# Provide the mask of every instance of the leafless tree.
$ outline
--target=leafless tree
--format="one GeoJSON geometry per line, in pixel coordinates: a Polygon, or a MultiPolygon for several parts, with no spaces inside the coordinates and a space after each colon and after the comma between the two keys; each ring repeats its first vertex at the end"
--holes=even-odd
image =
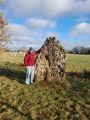
{"type": "Polygon", "coordinates": [[[72,52],[77,53],[83,53],[81,54],[85,53],[85,47],[81,46],[77,46],[73,48],[72,51],[72,52]]]}
{"type": "MultiPolygon", "coordinates": [[[[0,48],[2,48],[6,46],[9,41],[10,43],[10,36],[8,31],[9,27],[8,26],[8,22],[5,20],[4,15],[1,11],[0,13],[0,48]]],[[[6,0],[0,0],[0,5],[4,5],[5,1],[6,0]]]]}
{"type": "MultiPolygon", "coordinates": [[[[0,12],[0,54],[2,55],[2,59],[4,62],[4,54],[3,50],[4,50],[7,44],[7,43],[11,43],[10,40],[10,36],[8,31],[9,27],[8,26],[8,22],[5,20],[3,12],[0,12]]],[[[6,0],[0,0],[0,7],[1,7],[5,4],[6,0]]]]}
{"type": "Polygon", "coordinates": [[[22,52],[26,52],[26,46],[22,46],[21,49],[22,52]]]}
{"type": "Polygon", "coordinates": [[[0,5],[4,6],[3,5],[5,4],[6,0],[0,0],[0,5]]]}

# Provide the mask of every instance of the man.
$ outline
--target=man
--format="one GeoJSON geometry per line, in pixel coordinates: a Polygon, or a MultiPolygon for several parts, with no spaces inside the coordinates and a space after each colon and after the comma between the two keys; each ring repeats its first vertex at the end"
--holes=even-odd
{"type": "Polygon", "coordinates": [[[41,49],[37,50],[39,51],[33,52],[33,48],[31,47],[30,47],[28,52],[26,54],[24,58],[24,63],[26,70],[26,78],[25,83],[28,85],[32,83],[33,83],[34,73],[34,68],[35,60],[35,56],[39,53],[41,49]]]}

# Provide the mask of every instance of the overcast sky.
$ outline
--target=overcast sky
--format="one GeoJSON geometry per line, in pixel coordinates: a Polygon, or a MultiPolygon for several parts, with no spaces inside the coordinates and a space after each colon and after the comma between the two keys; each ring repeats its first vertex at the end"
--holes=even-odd
{"type": "Polygon", "coordinates": [[[90,47],[90,0],[7,0],[7,2],[5,6],[4,7],[0,7],[0,11],[3,11],[5,15],[5,17],[9,23],[11,38],[11,40],[13,44],[8,46],[11,49],[18,49],[22,47],[22,46],[26,46],[28,48],[31,46],[35,48],[33,49],[39,49],[43,44],[47,37],[56,37],[57,40],[60,40],[60,44],[67,50],[69,50],[76,46],[79,46],[90,47]]]}

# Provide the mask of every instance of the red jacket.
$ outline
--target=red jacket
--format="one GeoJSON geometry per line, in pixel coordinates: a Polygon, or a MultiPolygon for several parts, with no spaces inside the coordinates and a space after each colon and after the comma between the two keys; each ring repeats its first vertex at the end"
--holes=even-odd
{"type": "Polygon", "coordinates": [[[24,58],[24,63],[25,67],[29,66],[33,66],[35,63],[35,56],[39,53],[41,49],[38,50],[38,51],[31,53],[28,52],[28,54],[27,52],[24,58]]]}

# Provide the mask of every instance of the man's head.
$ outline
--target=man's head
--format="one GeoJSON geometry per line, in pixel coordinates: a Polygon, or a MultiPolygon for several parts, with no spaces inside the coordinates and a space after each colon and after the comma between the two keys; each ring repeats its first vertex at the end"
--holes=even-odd
{"type": "Polygon", "coordinates": [[[30,53],[33,53],[33,47],[30,47],[29,50],[30,53]]]}

